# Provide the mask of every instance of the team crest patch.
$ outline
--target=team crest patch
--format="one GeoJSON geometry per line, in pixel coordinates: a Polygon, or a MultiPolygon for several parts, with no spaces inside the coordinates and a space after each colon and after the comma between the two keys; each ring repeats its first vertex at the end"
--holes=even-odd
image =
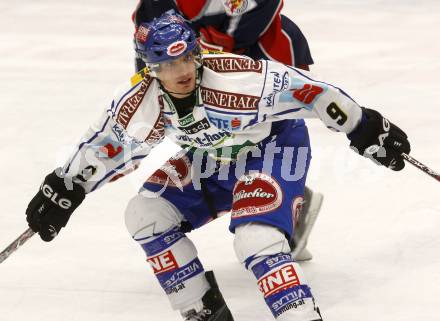
{"type": "Polygon", "coordinates": [[[183,187],[187,185],[191,182],[191,164],[189,159],[185,154],[183,157],[177,158],[171,158],[159,169],[155,172],[148,178],[147,182],[160,185],[165,185],[173,187],[183,187]]]}
{"type": "Polygon", "coordinates": [[[187,48],[187,43],[184,41],[176,41],[168,46],[167,50],[167,54],[170,56],[178,56],[185,52],[185,51],[187,48]]]}
{"type": "Polygon", "coordinates": [[[231,16],[236,16],[240,15],[244,12],[245,12],[248,7],[248,0],[223,0],[223,4],[225,8],[226,13],[231,16]]]}
{"type": "Polygon", "coordinates": [[[275,210],[281,205],[283,198],[283,194],[280,185],[275,179],[268,175],[263,173],[254,173],[249,175],[245,175],[238,180],[233,191],[233,200],[231,216],[232,219],[248,216],[259,215],[275,210]]]}

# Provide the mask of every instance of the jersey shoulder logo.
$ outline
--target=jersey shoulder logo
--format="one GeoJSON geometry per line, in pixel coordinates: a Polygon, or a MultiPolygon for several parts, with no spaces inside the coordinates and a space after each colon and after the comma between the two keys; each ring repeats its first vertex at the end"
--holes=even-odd
{"type": "Polygon", "coordinates": [[[292,94],[294,98],[303,103],[308,104],[312,103],[316,96],[320,94],[324,91],[323,88],[315,85],[310,84],[306,84],[300,89],[296,89],[292,90],[292,94]]]}
{"type": "Polygon", "coordinates": [[[223,0],[223,5],[227,14],[231,16],[238,16],[244,13],[248,8],[248,0],[223,0]]]}

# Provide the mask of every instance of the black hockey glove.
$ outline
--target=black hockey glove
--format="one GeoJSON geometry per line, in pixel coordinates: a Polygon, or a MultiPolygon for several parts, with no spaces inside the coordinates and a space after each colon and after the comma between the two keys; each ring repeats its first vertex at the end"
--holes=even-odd
{"type": "Polygon", "coordinates": [[[62,227],[65,227],[72,213],[81,203],[85,197],[85,191],[83,187],[62,176],[60,167],[50,174],[47,175],[38,192],[30,202],[26,211],[27,221],[30,227],[34,232],[38,232],[42,240],[49,242],[58,234],[62,227]]]}
{"type": "Polygon", "coordinates": [[[398,171],[403,169],[405,165],[403,157],[400,155],[403,153],[409,154],[410,150],[410,144],[405,133],[398,127],[385,118],[378,112],[372,109],[362,108],[363,112],[362,120],[358,127],[351,133],[347,136],[351,140],[350,147],[355,150],[359,154],[371,159],[375,162],[385,166],[393,170],[398,171]]]}

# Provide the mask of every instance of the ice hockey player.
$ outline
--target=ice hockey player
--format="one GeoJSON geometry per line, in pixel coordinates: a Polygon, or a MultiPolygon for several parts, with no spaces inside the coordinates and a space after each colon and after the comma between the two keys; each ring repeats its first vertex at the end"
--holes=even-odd
{"type": "Polygon", "coordinates": [[[180,16],[164,15],[149,24],[140,25],[136,37],[137,49],[151,72],[123,88],[116,96],[101,119],[89,129],[65,166],[47,175],[38,192],[28,206],[26,213],[29,225],[44,241],[51,241],[67,223],[72,213],[84,200],[85,196],[130,170],[167,136],[185,149],[147,179],[138,194],[130,200],[125,213],[127,230],[146,253],[147,259],[174,309],[179,310],[184,320],[225,321],[233,320],[212,272],[205,272],[195,246],[187,236],[188,231],[199,228],[226,211],[231,211],[230,231],[234,233],[234,250],[239,261],[254,277],[269,309],[277,320],[313,321],[323,320],[300,265],[291,258],[288,239],[294,232],[298,198],[302,196],[311,155],[307,130],[303,118],[317,117],[328,127],[347,134],[351,147],[364,156],[393,170],[400,170],[405,166],[401,152],[409,153],[410,145],[404,132],[374,110],[361,107],[341,90],[329,84],[313,80],[297,69],[272,61],[255,61],[249,58],[232,54],[201,54],[194,32],[180,16]]]}
{"type": "MultiPolygon", "coordinates": [[[[313,61],[307,41],[300,29],[292,20],[281,14],[283,0],[194,0],[190,1],[184,0],[140,0],[132,18],[137,28],[143,23],[149,22],[166,12],[174,12],[180,14],[188,20],[191,27],[201,35],[201,45],[203,49],[218,50],[246,55],[256,60],[261,59],[273,60],[302,69],[308,70],[313,61]]],[[[145,65],[140,56],[137,60],[137,69],[141,70],[145,65]]]]}
{"type": "MultiPolygon", "coordinates": [[[[222,1],[200,0],[195,1],[179,0],[140,0],[132,17],[135,24],[136,29],[143,23],[150,22],[164,13],[169,12],[178,13],[185,17],[191,27],[199,33],[199,43],[203,49],[215,50],[243,54],[256,60],[263,59],[276,61],[302,69],[308,70],[313,61],[307,40],[298,26],[287,17],[281,14],[284,0],[262,0],[252,1],[226,0],[222,1]]],[[[312,255],[306,247],[308,239],[321,208],[323,197],[321,193],[314,192],[306,186],[302,204],[298,202],[298,207],[302,207],[300,211],[295,234],[290,242],[293,249],[292,253],[297,261],[311,260],[312,255]]],[[[140,71],[145,67],[145,63],[138,53],[135,60],[136,71],[140,71]]]]}

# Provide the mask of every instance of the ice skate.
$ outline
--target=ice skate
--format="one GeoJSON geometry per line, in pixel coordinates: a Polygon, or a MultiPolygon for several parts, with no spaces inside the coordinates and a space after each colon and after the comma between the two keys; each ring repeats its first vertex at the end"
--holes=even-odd
{"type": "Polygon", "coordinates": [[[306,249],[308,239],[318,216],[323,200],[324,196],[320,193],[314,192],[310,189],[306,187],[303,207],[299,216],[298,221],[295,227],[295,232],[293,238],[290,243],[292,250],[292,254],[293,258],[297,261],[304,261],[311,260],[313,256],[307,248],[306,249]]]}
{"type": "Polygon", "coordinates": [[[231,313],[225,302],[216,282],[213,271],[207,271],[205,275],[211,287],[202,298],[203,308],[199,311],[192,309],[187,312],[183,315],[185,321],[234,321],[231,313]]]}

